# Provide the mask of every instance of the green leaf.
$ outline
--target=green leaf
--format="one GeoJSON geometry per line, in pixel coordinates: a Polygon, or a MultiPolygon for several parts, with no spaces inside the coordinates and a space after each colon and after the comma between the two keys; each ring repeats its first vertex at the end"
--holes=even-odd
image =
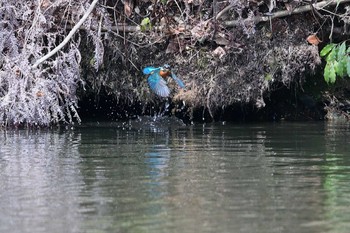
{"type": "Polygon", "coordinates": [[[335,67],[334,63],[331,63],[330,72],[330,74],[329,79],[330,83],[335,83],[336,79],[335,67]]]}
{"type": "Polygon", "coordinates": [[[332,49],[328,55],[327,54],[326,60],[327,62],[331,62],[336,61],[337,55],[337,49],[336,46],[333,50],[332,49]]]}
{"type": "Polygon", "coordinates": [[[340,46],[339,46],[337,55],[338,59],[339,60],[343,59],[344,56],[346,52],[346,45],[344,41],[340,46]]]}
{"type": "Polygon", "coordinates": [[[345,76],[346,70],[346,57],[343,57],[343,59],[337,62],[336,60],[334,64],[335,68],[335,71],[338,76],[343,77],[345,76]]]}
{"type": "Polygon", "coordinates": [[[150,20],[147,16],[146,18],[144,18],[141,22],[140,27],[141,25],[141,30],[144,31],[148,29],[151,29],[152,27],[150,20]]]}
{"type": "Polygon", "coordinates": [[[265,80],[267,81],[271,81],[273,77],[272,74],[268,73],[267,75],[266,73],[265,80]]]}
{"type": "Polygon", "coordinates": [[[333,43],[329,43],[331,44],[328,44],[321,50],[320,55],[322,57],[326,56],[332,49],[333,51],[333,48],[337,45],[333,43]]]}
{"type": "Polygon", "coordinates": [[[350,77],[350,57],[347,57],[346,60],[347,61],[346,64],[347,75],[350,77]]]}
{"type": "Polygon", "coordinates": [[[334,83],[336,79],[336,75],[334,67],[334,64],[332,62],[328,62],[325,67],[324,72],[324,78],[327,83],[334,83]]]}
{"type": "Polygon", "coordinates": [[[327,63],[324,69],[324,78],[327,83],[329,83],[330,69],[329,64],[331,63],[327,63]]]}

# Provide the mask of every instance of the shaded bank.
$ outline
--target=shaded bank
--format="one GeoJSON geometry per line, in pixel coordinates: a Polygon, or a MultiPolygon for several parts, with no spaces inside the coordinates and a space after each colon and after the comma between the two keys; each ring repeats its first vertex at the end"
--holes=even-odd
{"type": "MultiPolygon", "coordinates": [[[[193,121],[198,122],[225,121],[278,121],[282,120],[297,121],[324,120],[327,113],[324,108],[325,106],[324,100],[318,90],[311,90],[315,87],[313,82],[311,88],[306,86],[310,83],[304,83],[304,90],[296,85],[292,84],[288,87],[282,85],[274,91],[269,92],[264,95],[266,105],[262,108],[258,108],[251,104],[244,104],[236,103],[223,108],[219,108],[212,112],[213,116],[210,115],[206,107],[202,107],[195,109],[189,116],[188,107],[180,103],[175,103],[169,104],[166,100],[160,101],[146,105],[139,104],[129,105],[116,105],[115,100],[113,96],[103,94],[99,95],[97,99],[93,96],[84,98],[80,104],[79,114],[83,121],[93,121],[120,120],[134,119],[141,115],[160,116],[168,115],[177,117],[181,119],[186,123],[193,121]]],[[[324,84],[322,79],[320,82],[324,84]]]]}
{"type": "MultiPolygon", "coordinates": [[[[56,1],[21,2],[10,0],[2,3],[0,10],[3,17],[0,35],[1,68],[0,77],[0,121],[2,125],[44,125],[81,122],[80,115],[91,116],[95,114],[110,115],[112,119],[127,118],[142,114],[154,114],[166,110],[170,113],[189,120],[224,119],[234,120],[248,118],[267,119],[294,118],[288,113],[283,113],[284,109],[289,112],[289,107],[305,105],[309,110],[300,110],[304,115],[308,111],[322,111],[322,105],[331,94],[323,95],[321,91],[328,90],[322,85],[311,88],[309,93],[303,93],[303,87],[321,64],[318,47],[324,44],[309,44],[305,39],[316,33],[325,44],[331,32],[334,39],[341,40],[345,33],[338,30],[346,24],[347,10],[335,20],[329,20],[326,11],[316,10],[307,4],[301,6],[292,1],[287,3],[278,1],[262,2],[192,0],[176,1],[98,1],[90,15],[88,9],[92,6],[89,2],[64,0],[56,1]],[[186,92],[172,87],[173,92],[170,99],[164,100],[151,93],[140,69],[149,65],[159,66],[165,63],[172,65],[176,74],[186,83],[186,92]],[[68,38],[69,42],[48,59],[41,59],[68,38]],[[84,16],[88,16],[76,33],[71,33],[84,16]],[[168,100],[169,108],[165,107],[168,100]]],[[[305,118],[320,119],[325,114],[321,113],[305,118]]],[[[334,11],[331,0],[327,11],[334,11]]]]}

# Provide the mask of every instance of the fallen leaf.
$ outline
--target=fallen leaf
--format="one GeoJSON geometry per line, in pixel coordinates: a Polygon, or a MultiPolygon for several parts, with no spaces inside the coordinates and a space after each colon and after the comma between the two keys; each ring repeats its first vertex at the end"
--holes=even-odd
{"type": "Polygon", "coordinates": [[[44,9],[46,9],[53,4],[48,0],[43,0],[41,3],[41,7],[44,9]]]}
{"type": "Polygon", "coordinates": [[[40,91],[39,90],[36,94],[37,97],[41,97],[44,96],[44,93],[40,91]]]}
{"type": "Polygon", "coordinates": [[[215,36],[214,42],[215,40],[216,44],[220,45],[224,45],[225,46],[230,44],[230,42],[225,34],[221,33],[217,33],[215,36]]]}
{"type": "Polygon", "coordinates": [[[130,17],[132,13],[134,6],[133,0],[124,0],[124,12],[127,17],[130,17]]]}
{"type": "Polygon", "coordinates": [[[306,40],[311,44],[316,45],[317,45],[321,42],[322,42],[315,34],[311,34],[313,35],[308,36],[306,40]]]}
{"type": "Polygon", "coordinates": [[[190,31],[192,36],[198,41],[200,42],[204,42],[211,33],[212,32],[211,27],[210,21],[208,20],[206,21],[202,21],[200,22],[190,31]]]}
{"type": "Polygon", "coordinates": [[[181,53],[186,47],[186,43],[182,40],[178,38],[173,38],[175,39],[170,40],[166,50],[166,54],[171,54],[179,52],[181,53]]]}
{"type": "Polygon", "coordinates": [[[176,28],[173,28],[169,29],[169,33],[172,35],[179,35],[181,33],[185,32],[186,29],[184,25],[180,25],[176,28]]]}
{"type": "Polygon", "coordinates": [[[297,6],[297,5],[296,1],[293,1],[289,2],[285,2],[284,4],[287,10],[287,11],[292,12],[294,11],[297,6]]]}
{"type": "Polygon", "coordinates": [[[175,53],[177,53],[179,51],[179,47],[178,45],[174,40],[173,38],[169,43],[166,50],[166,54],[175,53]]]}
{"type": "Polygon", "coordinates": [[[221,47],[220,46],[216,48],[212,53],[212,55],[219,58],[220,59],[224,56],[226,55],[226,51],[221,47]]]}

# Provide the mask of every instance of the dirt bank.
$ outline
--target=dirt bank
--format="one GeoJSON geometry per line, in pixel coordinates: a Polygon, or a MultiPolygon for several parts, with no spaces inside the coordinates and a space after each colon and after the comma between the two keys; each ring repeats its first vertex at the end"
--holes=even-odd
{"type": "MultiPolygon", "coordinates": [[[[297,103],[318,107],[322,98],[302,92],[307,77],[312,77],[318,67],[322,67],[319,48],[329,41],[330,29],[333,37],[339,40],[344,33],[338,30],[345,25],[341,18],[328,18],[330,14],[321,9],[323,2],[319,2],[313,7],[307,3],[278,1],[196,0],[126,1],[95,1],[91,2],[62,0],[53,2],[46,0],[38,2],[22,2],[8,0],[0,9],[2,15],[0,51],[2,51],[0,81],[0,121],[2,125],[13,124],[46,125],[81,121],[80,115],[107,115],[113,118],[126,118],[140,114],[152,114],[161,111],[168,102],[167,112],[192,120],[213,119],[235,119],[235,110],[243,108],[242,115],[259,112],[256,118],[276,118],[270,109],[276,101],[270,98],[288,98],[288,95],[279,93],[281,89],[288,91],[293,86],[297,103]],[[170,99],[159,98],[150,91],[145,77],[141,71],[143,67],[151,65],[160,66],[166,63],[171,65],[174,71],[186,84],[186,90],[180,90],[170,82],[171,95],[170,99]],[[320,41],[312,44],[306,40],[311,35],[317,35],[320,41]],[[48,59],[42,59],[47,53],[53,53],[48,59]],[[62,44],[58,52],[53,50],[62,44]]],[[[325,92],[324,85],[312,88],[311,92],[325,92]]],[[[327,11],[331,12],[335,10],[330,1],[327,11]]],[[[282,119],[286,114],[276,114],[282,119]]],[[[345,8],[341,8],[345,14],[348,18],[345,8]]]]}

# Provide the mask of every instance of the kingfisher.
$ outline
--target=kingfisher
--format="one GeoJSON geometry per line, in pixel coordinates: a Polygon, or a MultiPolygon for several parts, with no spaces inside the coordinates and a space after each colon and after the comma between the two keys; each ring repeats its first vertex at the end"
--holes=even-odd
{"type": "Polygon", "coordinates": [[[184,89],[185,87],[183,81],[178,78],[172,71],[170,65],[166,64],[164,66],[158,67],[149,66],[144,68],[142,73],[149,76],[147,80],[149,86],[154,93],[161,97],[167,97],[170,95],[170,91],[167,85],[167,83],[164,79],[170,76],[179,86],[180,88],[184,89]]]}

